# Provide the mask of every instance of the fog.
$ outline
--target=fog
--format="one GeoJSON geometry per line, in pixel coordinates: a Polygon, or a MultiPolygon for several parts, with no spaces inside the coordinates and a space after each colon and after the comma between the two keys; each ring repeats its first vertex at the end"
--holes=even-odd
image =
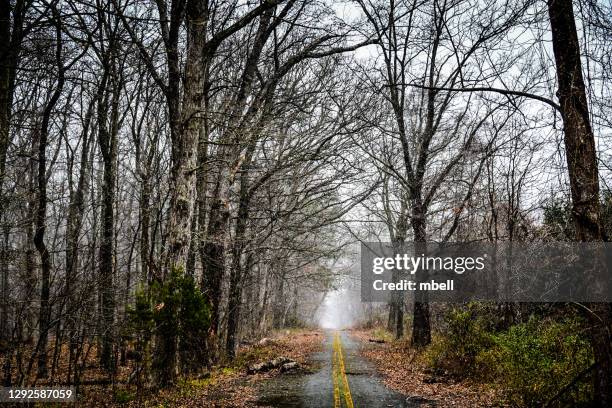
{"type": "Polygon", "coordinates": [[[316,320],[321,328],[326,329],[339,329],[350,328],[362,322],[364,318],[363,308],[363,304],[361,303],[358,281],[348,278],[343,278],[339,285],[339,289],[329,292],[326,296],[316,316],[316,320]]]}

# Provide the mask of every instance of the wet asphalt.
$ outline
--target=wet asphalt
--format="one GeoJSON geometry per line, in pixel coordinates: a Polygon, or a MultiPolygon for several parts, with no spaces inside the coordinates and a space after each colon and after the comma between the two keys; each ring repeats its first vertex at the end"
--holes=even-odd
{"type": "MultiPolygon", "coordinates": [[[[334,404],[334,390],[332,370],[334,331],[326,331],[325,336],[325,342],[324,351],[312,355],[313,366],[317,367],[313,372],[286,374],[275,377],[263,383],[259,389],[259,398],[256,405],[263,407],[288,408],[324,408],[338,406],[334,404]]],[[[339,333],[343,350],[345,371],[352,397],[354,408],[376,408],[391,407],[398,408],[419,407],[418,403],[408,401],[406,397],[385,387],[380,377],[371,363],[370,363],[359,354],[360,342],[346,332],[340,331],[339,333]]],[[[341,399],[341,407],[347,406],[345,401],[341,399]]]]}

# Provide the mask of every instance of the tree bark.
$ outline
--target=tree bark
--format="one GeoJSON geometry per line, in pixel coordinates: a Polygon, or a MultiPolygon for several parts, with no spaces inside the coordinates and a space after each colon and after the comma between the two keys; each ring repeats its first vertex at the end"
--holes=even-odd
{"type": "Polygon", "coordinates": [[[16,74],[19,63],[21,46],[23,38],[23,20],[26,6],[24,0],[17,0],[13,7],[10,0],[0,0],[0,38],[3,38],[0,42],[0,163],[0,219],[4,211],[4,205],[3,184],[5,176],[7,152],[10,140],[10,124],[15,86],[16,74]]]}
{"type": "Polygon", "coordinates": [[[202,125],[202,110],[204,91],[206,63],[203,52],[206,42],[207,12],[207,2],[202,0],[192,0],[187,3],[186,13],[187,23],[188,41],[184,80],[184,92],[180,122],[172,137],[171,199],[168,232],[168,272],[174,270],[185,273],[191,235],[191,224],[194,205],[194,197],[198,140],[199,132],[202,125]]]}
{"type": "Polygon", "coordinates": [[[99,253],[99,288],[101,295],[101,312],[102,348],[100,357],[102,366],[109,370],[113,369],[113,359],[112,355],[114,338],[113,331],[115,307],[114,288],[114,256],[115,236],[114,231],[115,189],[117,153],[117,136],[118,128],[117,124],[118,94],[120,90],[115,78],[110,80],[113,75],[110,71],[115,68],[110,66],[114,63],[112,56],[105,64],[105,76],[102,81],[98,94],[98,140],[103,160],[104,169],[101,190],[102,197],[101,230],[99,253]],[[108,106],[110,97],[112,100],[112,109],[108,106]],[[112,89],[106,89],[109,82],[112,89]],[[110,118],[110,129],[108,122],[110,118]]]}
{"type": "Polygon", "coordinates": [[[234,243],[232,249],[232,262],[230,274],[230,285],[228,307],[228,315],[226,345],[226,352],[231,359],[235,356],[236,340],[236,336],[240,319],[240,312],[242,293],[242,279],[243,271],[242,258],[246,242],[246,237],[247,225],[249,214],[250,199],[248,177],[249,176],[248,167],[249,159],[242,170],[240,192],[239,205],[234,236],[234,243]]]}
{"type": "MultiPolygon", "coordinates": [[[[172,156],[172,164],[170,178],[170,207],[168,225],[168,244],[167,257],[162,280],[174,273],[185,274],[191,236],[191,225],[193,212],[198,138],[202,120],[202,105],[205,88],[206,57],[204,52],[206,44],[206,34],[208,14],[208,2],[204,0],[191,0],[186,3],[185,15],[187,26],[187,51],[184,74],[184,87],[182,107],[178,104],[178,84],[170,83],[170,89],[174,89],[168,96],[169,108],[171,120],[172,156]]],[[[175,334],[158,339],[158,349],[156,365],[159,386],[168,386],[175,382],[177,371],[178,338],[175,334]]],[[[169,51],[168,60],[172,68],[170,81],[180,81],[180,78],[171,78],[178,75],[178,56],[173,53],[178,43],[174,43],[169,51]]]]}
{"type": "MultiPolygon", "coordinates": [[[[579,45],[572,0],[548,0],[548,10],[552,34],[553,48],[557,70],[558,88],[558,95],[564,127],[564,139],[572,199],[572,215],[575,227],[576,240],[593,242],[607,240],[602,225],[599,192],[599,179],[595,141],[590,121],[588,103],[582,71],[579,45]]],[[[612,352],[610,332],[612,317],[610,304],[589,304],[595,325],[592,331],[592,344],[596,362],[595,373],[595,402],[602,407],[612,406],[612,352]]]]}
{"type": "MultiPolygon", "coordinates": [[[[415,291],[415,299],[413,307],[413,323],[411,343],[416,347],[422,347],[428,345],[431,341],[431,331],[428,295],[427,291],[415,291]]],[[[426,224],[425,217],[426,212],[423,208],[418,199],[414,205],[411,220],[415,242],[415,252],[417,255],[426,254],[426,224]]],[[[422,280],[427,271],[417,271],[417,280],[422,280]]]]}
{"type": "Polygon", "coordinates": [[[599,195],[599,179],[594,136],[590,122],[588,104],[582,72],[579,44],[571,0],[549,0],[548,5],[553,42],[553,48],[557,69],[558,89],[557,94],[560,104],[564,127],[564,141],[569,174],[572,200],[572,214],[576,230],[576,240],[581,241],[603,241],[604,233],[602,228],[599,195]]]}

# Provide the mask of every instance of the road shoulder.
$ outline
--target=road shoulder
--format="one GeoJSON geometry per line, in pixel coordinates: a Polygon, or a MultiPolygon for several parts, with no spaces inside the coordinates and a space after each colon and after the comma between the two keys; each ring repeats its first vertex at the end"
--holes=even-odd
{"type": "Polygon", "coordinates": [[[408,400],[417,403],[421,406],[450,407],[489,407],[495,405],[496,395],[494,390],[480,384],[457,380],[433,373],[421,362],[415,350],[410,347],[406,341],[392,341],[380,335],[380,331],[366,330],[352,330],[351,335],[361,340],[362,345],[360,354],[374,365],[387,387],[406,396],[408,400]]]}

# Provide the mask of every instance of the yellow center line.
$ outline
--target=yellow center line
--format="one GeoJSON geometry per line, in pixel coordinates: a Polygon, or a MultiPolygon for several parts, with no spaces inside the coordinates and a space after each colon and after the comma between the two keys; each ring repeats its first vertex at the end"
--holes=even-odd
{"type": "Polygon", "coordinates": [[[343,389],[344,400],[347,408],[354,408],[354,405],[351,394],[347,376],[346,375],[343,354],[340,336],[338,332],[336,332],[334,337],[333,348],[332,375],[334,383],[334,408],[340,408],[341,404],[339,394],[340,390],[339,389],[341,386],[343,389]]]}
{"type": "Polygon", "coordinates": [[[332,369],[332,373],[334,392],[334,408],[340,408],[341,406],[340,398],[339,381],[337,374],[336,376],[337,368],[337,350],[336,343],[334,338],[333,348],[332,369]]]}
{"type": "Polygon", "coordinates": [[[347,408],[354,408],[354,406],[346,373],[345,368],[341,340],[339,335],[338,337],[338,343],[340,362],[340,370],[344,384],[345,388],[344,389],[345,403],[346,401],[347,408]]]}

